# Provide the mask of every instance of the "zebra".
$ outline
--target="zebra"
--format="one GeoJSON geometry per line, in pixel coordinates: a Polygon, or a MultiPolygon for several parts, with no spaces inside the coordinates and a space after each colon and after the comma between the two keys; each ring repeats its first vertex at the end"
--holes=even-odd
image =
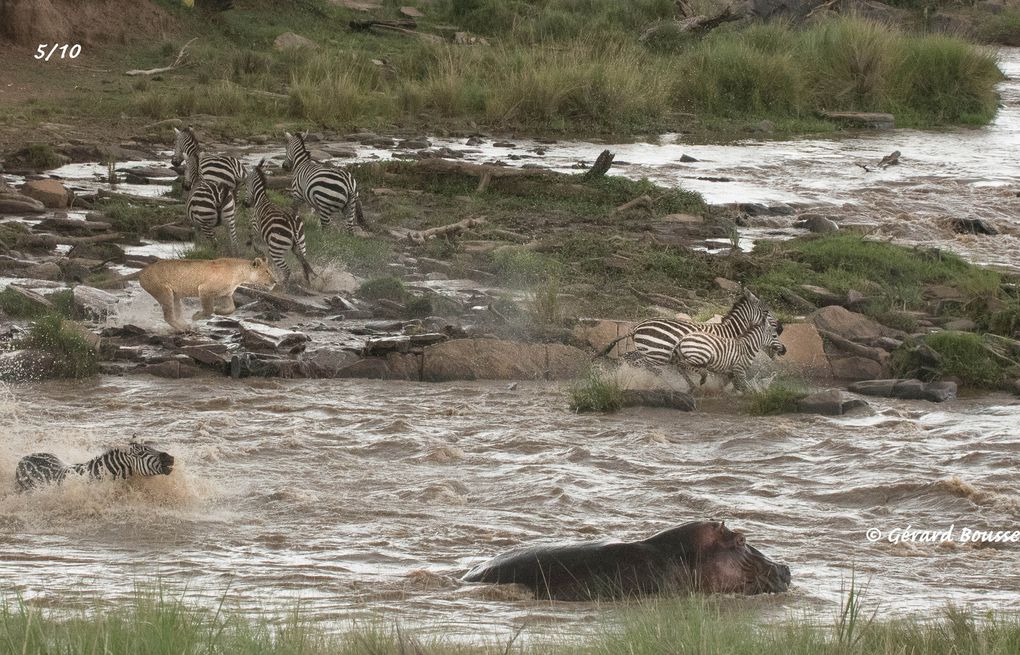
{"type": "Polygon", "coordinates": [[[170,475],[174,466],[174,457],[168,453],[160,451],[147,444],[131,441],[126,448],[114,448],[82,464],[66,465],[56,456],[50,453],[34,453],[21,458],[17,465],[15,475],[15,485],[18,492],[26,491],[40,485],[61,483],[70,473],[86,476],[93,480],[109,477],[117,479],[124,479],[133,475],[151,476],[158,475],[170,475]]]}
{"type": "Polygon", "coordinates": [[[287,132],[286,136],[287,140],[286,152],[283,169],[293,171],[293,181],[290,190],[296,202],[303,200],[313,208],[324,227],[329,225],[333,216],[342,212],[345,218],[347,230],[353,231],[356,223],[366,228],[366,224],[355,179],[350,172],[315,162],[307,148],[302,134],[291,134],[287,132]]]}
{"type": "Polygon", "coordinates": [[[267,187],[263,167],[264,159],[249,172],[247,178],[247,192],[244,202],[245,207],[253,207],[252,224],[253,231],[259,235],[269,251],[269,258],[275,268],[283,274],[282,282],[286,283],[290,276],[290,269],[286,259],[286,251],[292,250],[302,267],[305,280],[310,282],[310,277],[313,272],[306,258],[306,248],[304,222],[300,216],[283,210],[271,202],[266,191],[267,187]]]}
{"type": "Polygon", "coordinates": [[[775,329],[767,323],[760,323],[738,338],[722,336],[703,331],[697,331],[686,334],[681,339],[676,350],[681,368],[701,369],[728,375],[732,380],[736,390],[744,392],[747,388],[747,369],[759,351],[764,350],[770,358],[785,355],[787,349],[779,340],[775,329]]]}
{"type": "Polygon", "coordinates": [[[719,323],[707,323],[690,320],[653,318],[639,323],[629,332],[613,340],[599,352],[598,357],[605,357],[619,341],[629,337],[633,338],[635,343],[635,358],[652,365],[663,365],[674,361],[676,356],[676,348],[683,336],[695,331],[702,331],[724,337],[737,338],[756,325],[766,323],[776,331],[777,335],[782,335],[783,326],[767,306],[762,303],[753,293],[745,289],[740,297],[719,323]]]}
{"type": "Polygon", "coordinates": [[[174,168],[178,168],[186,161],[187,157],[193,154],[199,158],[199,165],[202,178],[210,182],[222,185],[231,189],[235,200],[239,191],[245,180],[245,167],[240,159],[225,155],[202,155],[198,141],[191,126],[182,129],[174,128],[175,136],[175,146],[174,153],[171,159],[171,164],[174,168]]]}
{"type": "Polygon", "coordinates": [[[197,154],[193,153],[188,155],[185,164],[185,175],[183,187],[187,194],[186,211],[191,222],[211,241],[216,242],[214,228],[225,222],[232,247],[232,253],[236,254],[239,250],[235,216],[235,199],[231,189],[225,186],[209,182],[202,175],[197,154]]]}

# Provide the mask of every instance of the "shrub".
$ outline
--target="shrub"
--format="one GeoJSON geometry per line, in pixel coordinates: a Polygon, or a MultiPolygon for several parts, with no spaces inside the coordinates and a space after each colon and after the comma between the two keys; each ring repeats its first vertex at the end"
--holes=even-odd
{"type": "Polygon", "coordinates": [[[42,170],[46,170],[55,168],[61,165],[62,160],[58,154],[48,144],[30,144],[18,152],[16,156],[25,166],[31,169],[42,170]]]}
{"type": "Polygon", "coordinates": [[[588,372],[569,389],[570,400],[569,405],[570,409],[576,412],[594,412],[611,413],[619,410],[623,405],[623,393],[621,387],[614,377],[592,366],[588,372]]]}
{"type": "Polygon", "coordinates": [[[490,256],[492,269],[502,283],[516,287],[536,285],[558,272],[558,263],[547,256],[530,250],[516,247],[505,247],[493,251],[490,256]]]}
{"type": "Polygon", "coordinates": [[[893,353],[890,366],[894,375],[903,376],[918,375],[923,378],[932,379],[943,377],[955,377],[965,386],[984,389],[993,389],[1002,386],[1005,381],[1005,371],[1000,359],[981,335],[964,332],[944,331],[927,335],[918,342],[908,341],[893,353]]]}
{"type": "Polygon", "coordinates": [[[55,367],[52,372],[59,377],[80,379],[98,374],[98,358],[96,352],[88,343],[82,333],[66,323],[59,314],[47,314],[34,321],[27,335],[18,340],[15,345],[17,348],[41,350],[55,356],[55,367]]]}
{"type": "Polygon", "coordinates": [[[26,298],[12,289],[6,288],[0,291],[0,312],[11,318],[32,318],[46,314],[46,309],[26,298]]]}
{"type": "Polygon", "coordinates": [[[366,281],[358,288],[357,295],[363,298],[370,300],[386,299],[398,302],[403,302],[409,295],[402,281],[394,277],[383,277],[381,278],[374,278],[366,281]]]}
{"type": "Polygon", "coordinates": [[[980,39],[988,43],[1016,47],[1020,47],[1020,11],[1007,9],[1000,13],[986,16],[977,26],[977,34],[980,39]]]}

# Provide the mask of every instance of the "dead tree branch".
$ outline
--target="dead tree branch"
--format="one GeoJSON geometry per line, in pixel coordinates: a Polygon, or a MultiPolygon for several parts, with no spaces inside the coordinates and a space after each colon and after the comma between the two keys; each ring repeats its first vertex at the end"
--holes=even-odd
{"type": "Polygon", "coordinates": [[[169,66],[145,70],[138,69],[126,71],[125,74],[131,76],[145,75],[148,76],[170,71],[180,66],[183,62],[187,53],[187,49],[198,37],[192,39],[182,47],[173,63],[169,66]]]}

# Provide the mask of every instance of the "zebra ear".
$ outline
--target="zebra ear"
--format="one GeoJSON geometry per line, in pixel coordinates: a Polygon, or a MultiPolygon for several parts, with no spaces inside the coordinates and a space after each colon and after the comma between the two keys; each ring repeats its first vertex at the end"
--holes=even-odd
{"type": "Polygon", "coordinates": [[[285,132],[285,138],[289,139],[292,138],[293,135],[289,132],[285,132]]]}
{"type": "Polygon", "coordinates": [[[180,134],[181,132],[180,128],[174,127],[173,128],[175,135],[180,134]]]}

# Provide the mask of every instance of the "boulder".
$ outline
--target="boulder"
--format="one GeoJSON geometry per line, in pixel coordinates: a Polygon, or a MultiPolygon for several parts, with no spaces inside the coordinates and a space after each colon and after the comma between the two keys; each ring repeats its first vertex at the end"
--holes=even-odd
{"type": "Polygon", "coordinates": [[[981,219],[973,218],[958,217],[953,219],[951,223],[951,227],[955,232],[963,234],[989,235],[990,236],[999,234],[997,230],[993,227],[981,219]]]}
{"type": "Polygon", "coordinates": [[[114,243],[108,242],[102,242],[98,243],[87,243],[74,245],[67,254],[67,258],[77,258],[95,260],[99,262],[110,262],[120,264],[125,263],[126,255],[124,249],[120,246],[114,243]]]}
{"type": "Polygon", "coordinates": [[[52,208],[65,208],[70,204],[71,194],[67,188],[58,180],[50,179],[44,179],[42,180],[32,180],[25,183],[21,188],[21,193],[37,200],[42,203],[45,207],[52,208]]]}
{"type": "Polygon", "coordinates": [[[39,214],[45,212],[45,207],[42,202],[23,194],[11,192],[2,192],[0,195],[0,214],[39,214]]]}
{"type": "Polygon", "coordinates": [[[636,389],[622,390],[622,405],[626,407],[639,406],[675,409],[682,411],[694,411],[698,408],[695,399],[690,393],[669,390],[657,389],[642,390],[636,389]]]}
{"type": "Polygon", "coordinates": [[[92,274],[92,266],[99,266],[100,262],[94,262],[93,260],[71,259],[60,259],[57,263],[62,272],[63,278],[66,282],[73,283],[84,283],[88,277],[92,274]]]}
{"type": "Polygon", "coordinates": [[[887,337],[902,338],[906,335],[902,332],[885,326],[861,314],[853,312],[839,306],[828,306],[817,310],[809,316],[809,320],[818,328],[835,334],[850,341],[863,342],[879,337],[887,337]]]}
{"type": "Polygon", "coordinates": [[[839,230],[839,226],[833,221],[819,214],[802,214],[799,219],[795,224],[795,227],[806,229],[814,233],[823,233],[821,234],[836,232],[839,230]]]}
{"type": "MultiPolygon", "coordinates": [[[[634,323],[624,321],[593,319],[583,319],[572,329],[572,334],[577,341],[590,347],[598,353],[615,339],[630,332],[634,328],[634,323]]],[[[618,357],[623,353],[633,349],[633,343],[631,339],[623,339],[617,343],[607,356],[614,358],[618,357]]]]}
{"type": "Polygon", "coordinates": [[[577,376],[588,363],[588,356],[580,349],[560,344],[536,344],[485,338],[481,339],[456,339],[425,348],[422,366],[422,381],[439,381],[489,379],[571,379],[577,376]]]}
{"type": "Polygon", "coordinates": [[[87,285],[76,285],[73,290],[73,303],[78,313],[87,318],[98,321],[104,320],[113,313],[120,299],[111,293],[87,285]]]}
{"type": "Polygon", "coordinates": [[[277,37],[274,41],[275,50],[282,51],[307,48],[314,49],[319,47],[314,41],[292,32],[285,32],[277,37]]]}
{"type": "Polygon", "coordinates": [[[866,395],[912,400],[927,400],[933,402],[942,402],[955,398],[957,394],[957,386],[955,382],[947,381],[926,383],[916,379],[875,379],[856,382],[848,387],[850,391],[866,395]]]}
{"type": "Polygon", "coordinates": [[[340,367],[336,373],[335,377],[352,378],[421,380],[421,371],[422,355],[415,353],[404,353],[390,352],[384,357],[370,357],[358,360],[340,367]]]}
{"type": "Polygon", "coordinates": [[[7,382],[19,382],[42,379],[53,377],[54,370],[57,365],[56,359],[52,354],[39,350],[27,349],[0,353],[0,380],[7,382]]]}
{"type": "Polygon", "coordinates": [[[147,365],[135,370],[135,372],[149,374],[158,377],[174,379],[195,377],[203,374],[203,370],[198,367],[175,360],[169,360],[163,362],[147,365]]]}
{"type": "Polygon", "coordinates": [[[230,356],[226,345],[218,342],[211,342],[189,345],[182,345],[176,352],[187,356],[198,363],[217,369],[223,369],[230,360],[230,356]]]}
{"type": "Polygon", "coordinates": [[[63,273],[59,265],[54,262],[43,262],[31,266],[23,270],[20,274],[24,277],[32,279],[54,281],[58,281],[63,279],[63,273]]]}
{"type": "Polygon", "coordinates": [[[829,359],[833,377],[842,380],[864,380],[873,379],[883,374],[884,369],[881,364],[872,359],[858,356],[851,356],[847,357],[833,357],[829,359]]]}
{"type": "Polygon", "coordinates": [[[865,400],[854,398],[840,389],[830,389],[812,394],[797,402],[797,408],[799,412],[817,414],[839,416],[847,413],[852,410],[870,407],[865,400]]]}
{"type": "Polygon", "coordinates": [[[250,321],[239,321],[242,345],[250,350],[274,353],[297,354],[305,350],[309,337],[303,333],[279,328],[272,326],[250,321]]]}
{"type": "Polygon", "coordinates": [[[804,377],[816,379],[832,378],[833,373],[824,349],[824,343],[817,329],[812,324],[806,323],[785,324],[780,340],[787,349],[787,354],[776,360],[776,366],[804,377]]]}
{"type": "Polygon", "coordinates": [[[52,302],[43,296],[35,292],[17,285],[11,284],[6,287],[7,293],[13,293],[18,295],[38,312],[47,312],[55,309],[52,302]]]}

